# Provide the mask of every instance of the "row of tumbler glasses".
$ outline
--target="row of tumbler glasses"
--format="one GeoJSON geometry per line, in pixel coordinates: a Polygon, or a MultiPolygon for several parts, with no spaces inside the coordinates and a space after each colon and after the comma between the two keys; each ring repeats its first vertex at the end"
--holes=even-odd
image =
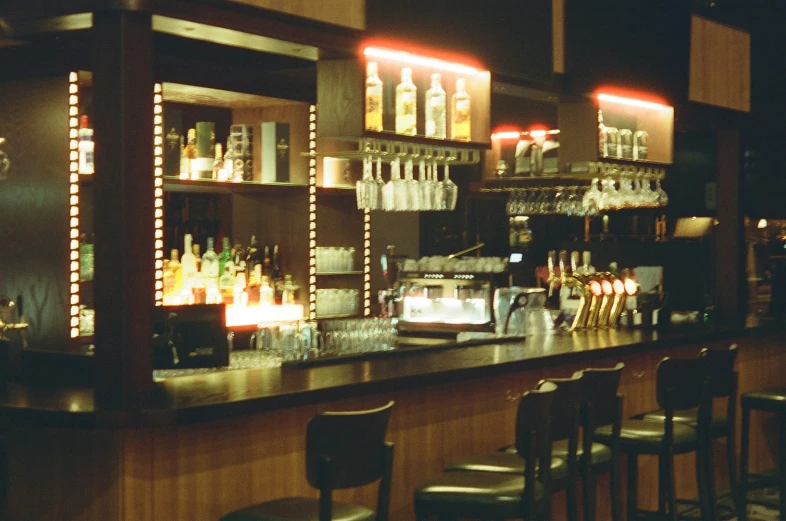
{"type": "Polygon", "coordinates": [[[397,318],[364,318],[326,321],[323,325],[323,345],[320,351],[320,355],[337,355],[394,350],[396,346],[397,328],[397,318]]]}
{"type": "Polygon", "coordinates": [[[331,288],[327,289],[316,289],[316,313],[317,317],[321,317],[341,315],[354,315],[359,313],[359,290],[355,289],[335,289],[331,288]]]}
{"type": "Polygon", "coordinates": [[[367,155],[363,159],[363,177],[356,185],[357,209],[393,211],[406,211],[455,210],[458,192],[457,187],[450,179],[449,164],[444,162],[444,180],[438,181],[439,161],[421,159],[418,164],[418,179],[414,179],[414,161],[410,157],[403,162],[404,178],[401,174],[402,163],[400,158],[393,159],[390,164],[390,179],[386,183],[382,177],[382,161],[379,156],[375,159],[367,155]],[[374,165],[377,171],[374,176],[374,165]]]}
{"type": "Polygon", "coordinates": [[[594,178],[588,188],[575,186],[566,187],[562,186],[540,187],[515,190],[510,193],[506,208],[507,214],[511,216],[523,215],[558,214],[573,216],[595,216],[601,211],[642,208],[656,208],[668,205],[668,196],[661,186],[660,179],[656,180],[653,188],[651,180],[640,177],[623,177],[618,180],[609,177],[601,179],[594,178]]]}
{"type": "Polygon", "coordinates": [[[318,273],[340,273],[351,272],[354,268],[354,258],[356,249],[353,247],[316,247],[316,269],[318,273]]]}

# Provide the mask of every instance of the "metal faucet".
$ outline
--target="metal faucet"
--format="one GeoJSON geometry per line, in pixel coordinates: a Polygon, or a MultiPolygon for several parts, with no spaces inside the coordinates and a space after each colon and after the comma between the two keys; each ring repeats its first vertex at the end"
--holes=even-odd
{"type": "Polygon", "coordinates": [[[8,337],[4,334],[8,331],[18,331],[22,332],[22,336],[24,347],[27,347],[27,339],[23,332],[30,326],[23,317],[21,301],[21,296],[17,298],[21,305],[17,306],[10,298],[4,296],[0,296],[0,340],[8,340],[8,337]],[[15,311],[18,311],[18,321],[14,322],[14,317],[15,311]]]}

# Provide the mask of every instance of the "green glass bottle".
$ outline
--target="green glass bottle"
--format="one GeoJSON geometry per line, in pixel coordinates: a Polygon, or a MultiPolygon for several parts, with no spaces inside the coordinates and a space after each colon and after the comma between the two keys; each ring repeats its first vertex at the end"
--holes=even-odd
{"type": "Polygon", "coordinates": [[[224,274],[226,263],[232,261],[232,256],[230,244],[230,240],[227,236],[222,239],[222,251],[218,254],[219,274],[224,274]]]}

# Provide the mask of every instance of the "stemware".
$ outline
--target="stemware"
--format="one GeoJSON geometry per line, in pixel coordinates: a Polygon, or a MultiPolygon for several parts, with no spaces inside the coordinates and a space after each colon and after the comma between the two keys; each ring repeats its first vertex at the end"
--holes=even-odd
{"type": "Polygon", "coordinates": [[[668,205],[668,196],[661,186],[661,180],[657,178],[656,183],[656,190],[657,196],[658,206],[664,206],[668,205]]]}
{"type": "Polygon", "coordinates": [[[445,210],[446,208],[444,205],[445,202],[443,193],[444,187],[443,183],[438,180],[438,164],[436,158],[432,163],[432,176],[433,174],[432,183],[433,190],[432,195],[432,209],[437,210],[445,210]]]}
{"type": "Polygon", "coordinates": [[[433,184],[431,178],[431,164],[427,166],[425,160],[421,159],[419,165],[420,191],[421,189],[420,200],[420,206],[421,210],[433,210],[433,184]]]}
{"type": "Polygon", "coordinates": [[[382,177],[382,162],[381,157],[377,157],[376,162],[376,169],[375,178],[376,188],[375,192],[377,197],[376,209],[385,209],[385,205],[384,192],[385,183],[382,177]]]}
{"type": "Polygon", "coordinates": [[[458,193],[457,185],[450,179],[449,172],[449,163],[446,162],[444,166],[445,177],[443,181],[443,198],[444,202],[443,207],[448,210],[454,210],[457,202],[457,191],[458,193]]]}
{"type": "Polygon", "coordinates": [[[405,175],[406,197],[406,204],[408,210],[416,211],[420,210],[420,188],[417,181],[414,178],[414,167],[412,158],[408,158],[405,164],[405,175]]]}

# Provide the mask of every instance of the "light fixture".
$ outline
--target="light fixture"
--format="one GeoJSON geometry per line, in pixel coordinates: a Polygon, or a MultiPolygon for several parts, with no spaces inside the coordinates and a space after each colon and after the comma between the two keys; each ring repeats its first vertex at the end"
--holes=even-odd
{"type": "Polygon", "coordinates": [[[370,284],[371,280],[371,257],[370,253],[371,241],[371,215],[370,210],[366,209],[364,212],[364,256],[363,260],[364,282],[364,298],[363,312],[364,316],[369,316],[371,313],[371,288],[370,284]]]}
{"type": "Polygon", "coordinates": [[[757,228],[762,229],[767,228],[768,224],[767,220],[765,219],[761,219],[758,221],[757,228]]]}
{"type": "Polygon", "coordinates": [[[154,196],[155,228],[154,232],[155,240],[154,260],[155,286],[155,305],[160,307],[163,303],[163,260],[164,256],[163,247],[163,221],[162,217],[163,199],[163,121],[160,117],[163,113],[163,105],[162,84],[157,82],[154,86],[154,179],[154,196]]]}
{"type": "Polygon", "coordinates": [[[602,101],[615,103],[653,110],[666,110],[671,108],[663,104],[654,102],[631,98],[605,93],[598,93],[596,97],[598,101],[602,101]]]}
{"type": "Polygon", "coordinates": [[[75,116],[78,112],[79,97],[78,72],[69,72],[69,114],[74,117],[69,117],[69,188],[70,244],[70,302],[70,338],[79,338],[79,311],[80,295],[79,274],[80,270],[79,249],[79,184],[78,161],[78,120],[75,116]]]}
{"type": "Polygon", "coordinates": [[[475,75],[481,72],[478,68],[458,63],[420,55],[400,50],[394,50],[378,47],[368,46],[363,49],[363,54],[368,57],[403,62],[408,64],[426,67],[432,69],[440,69],[461,74],[471,75],[475,75]]]}
{"type": "MultiPolygon", "coordinates": [[[[310,239],[316,246],[316,168],[317,164],[316,155],[316,140],[309,140],[309,233],[310,239]]],[[[308,288],[309,308],[309,319],[313,321],[316,317],[316,250],[314,246],[309,252],[309,284],[308,288]]],[[[316,133],[316,105],[310,105],[309,110],[309,133],[316,133]]]]}

